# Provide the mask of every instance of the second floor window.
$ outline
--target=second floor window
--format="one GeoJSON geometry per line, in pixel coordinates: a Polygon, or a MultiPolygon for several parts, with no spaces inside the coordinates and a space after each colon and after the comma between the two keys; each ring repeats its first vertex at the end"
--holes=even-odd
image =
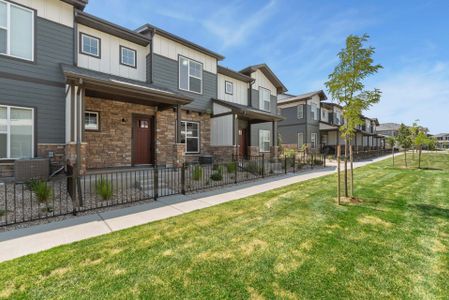
{"type": "Polygon", "coordinates": [[[179,55],[179,89],[188,91],[200,94],[202,93],[203,75],[203,65],[200,63],[179,55]]]}
{"type": "Polygon", "coordinates": [[[231,95],[233,95],[233,83],[228,81],[225,81],[225,93],[231,95]]]}
{"type": "Polygon", "coordinates": [[[34,60],[34,11],[12,3],[0,0],[0,54],[32,61],[34,60]]]}
{"type": "Polygon", "coordinates": [[[95,57],[100,57],[101,50],[100,39],[83,33],[81,33],[81,53],[95,57]]]}
{"type": "Polygon", "coordinates": [[[303,119],[304,117],[304,105],[301,104],[297,106],[297,119],[303,119]]]}
{"type": "Polygon", "coordinates": [[[120,62],[123,66],[124,65],[136,68],[136,58],[137,54],[135,50],[122,46],[120,46],[120,62]]]}
{"type": "Polygon", "coordinates": [[[266,111],[270,111],[271,105],[271,94],[270,90],[260,87],[259,88],[259,108],[262,110],[266,111]]]}

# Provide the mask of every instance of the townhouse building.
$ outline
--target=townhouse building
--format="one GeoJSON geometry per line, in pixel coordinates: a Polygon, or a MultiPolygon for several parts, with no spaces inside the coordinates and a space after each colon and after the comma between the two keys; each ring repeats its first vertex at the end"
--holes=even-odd
{"type": "Polygon", "coordinates": [[[400,126],[400,124],[394,123],[381,123],[383,124],[379,124],[376,128],[376,132],[381,135],[387,136],[391,136],[395,137],[399,134],[398,133],[400,126]]]}
{"type": "Polygon", "coordinates": [[[225,56],[147,23],[135,30],[128,29],[84,12],[88,0],[0,0],[0,165],[5,166],[17,159],[41,157],[48,158],[56,165],[77,164],[82,172],[91,169],[145,165],[177,165],[198,160],[201,156],[212,155],[223,159],[235,155],[254,155],[262,153],[277,154],[277,123],[283,119],[277,112],[277,96],[288,90],[266,64],[254,65],[237,72],[219,65],[225,56]]]}
{"type": "Polygon", "coordinates": [[[435,137],[437,141],[437,148],[442,149],[449,149],[449,133],[443,133],[439,134],[436,134],[435,137]]]}
{"type": "MultiPolygon", "coordinates": [[[[323,91],[317,91],[297,96],[283,94],[278,97],[278,105],[281,115],[286,119],[279,122],[278,129],[283,146],[287,148],[301,149],[305,143],[311,151],[329,154],[335,154],[337,145],[344,145],[345,142],[341,135],[339,128],[344,124],[343,112],[343,108],[336,103],[326,102],[327,98],[323,91]]],[[[385,146],[384,136],[377,134],[376,128],[379,124],[377,119],[362,116],[364,124],[357,126],[355,136],[351,142],[353,146],[354,151],[362,151],[379,149],[383,149],[385,146]]]]}

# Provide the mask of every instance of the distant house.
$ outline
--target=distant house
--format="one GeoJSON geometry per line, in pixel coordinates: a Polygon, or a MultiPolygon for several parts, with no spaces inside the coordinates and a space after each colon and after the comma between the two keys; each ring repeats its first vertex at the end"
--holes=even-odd
{"type": "Polygon", "coordinates": [[[449,133],[443,133],[435,135],[435,137],[437,140],[437,148],[444,149],[449,149],[449,133]]]}
{"type": "Polygon", "coordinates": [[[399,130],[400,124],[394,123],[381,123],[383,124],[379,124],[376,128],[377,133],[386,136],[397,136],[399,130]]]}

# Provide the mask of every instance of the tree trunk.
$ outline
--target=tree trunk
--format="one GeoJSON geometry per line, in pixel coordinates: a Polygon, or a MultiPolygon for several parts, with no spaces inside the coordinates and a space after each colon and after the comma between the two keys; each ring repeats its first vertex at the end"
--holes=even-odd
{"type": "Polygon", "coordinates": [[[407,164],[407,149],[404,149],[404,153],[405,165],[406,169],[408,167],[407,164]]]}
{"type": "Polygon", "coordinates": [[[418,168],[421,169],[421,159],[422,149],[420,146],[419,150],[418,159],[418,168]]]}
{"type": "Polygon", "coordinates": [[[393,168],[395,165],[395,158],[394,153],[395,155],[394,150],[394,145],[392,148],[393,163],[393,168]]]}
{"type": "Polygon", "coordinates": [[[340,165],[341,161],[341,145],[337,145],[337,193],[338,205],[342,204],[341,203],[340,198],[341,191],[340,193],[341,175],[340,171],[341,167],[340,165]]]}
{"type": "Polygon", "coordinates": [[[348,139],[349,138],[345,137],[345,144],[344,163],[344,194],[346,198],[349,196],[348,189],[348,139]]]}
{"type": "Polygon", "coordinates": [[[351,195],[350,193],[351,198],[353,197],[354,193],[354,180],[353,163],[353,148],[351,143],[350,148],[350,165],[351,183],[351,195]]]}

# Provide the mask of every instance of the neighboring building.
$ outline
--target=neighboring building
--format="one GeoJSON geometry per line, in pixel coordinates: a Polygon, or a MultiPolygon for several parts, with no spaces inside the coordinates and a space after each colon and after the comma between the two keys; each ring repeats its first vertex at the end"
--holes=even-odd
{"type": "Polygon", "coordinates": [[[286,94],[279,95],[278,100],[278,106],[280,114],[286,119],[278,123],[278,131],[284,147],[288,148],[301,149],[304,144],[308,145],[309,149],[313,151],[320,151],[320,124],[322,101],[327,100],[327,97],[323,91],[316,91],[309,93],[295,96],[286,94]]]}
{"type": "Polygon", "coordinates": [[[437,148],[442,149],[449,149],[449,133],[440,133],[442,134],[438,134],[434,135],[437,141],[437,148]]]}
{"type": "Polygon", "coordinates": [[[151,25],[147,24],[133,31],[83,12],[88,0],[61,1],[57,0],[18,0],[12,1],[0,0],[0,16],[6,16],[7,23],[0,19],[0,158],[3,164],[20,158],[49,157],[54,165],[79,163],[81,170],[151,164],[176,165],[186,161],[195,161],[204,155],[258,154],[264,152],[275,153],[277,122],[282,119],[277,113],[276,97],[287,90],[266,64],[252,66],[238,72],[217,66],[224,56],[151,25]]]}
{"type": "Polygon", "coordinates": [[[376,127],[376,129],[377,133],[386,136],[392,136],[396,137],[398,135],[399,127],[400,129],[400,124],[394,123],[383,123],[376,127]]]}
{"type": "Polygon", "coordinates": [[[343,141],[341,135],[339,132],[339,127],[344,124],[343,114],[343,110],[341,106],[337,104],[328,102],[323,102],[321,105],[321,109],[322,113],[320,121],[320,133],[321,137],[320,142],[322,151],[325,153],[335,153],[336,148],[340,143],[340,145],[344,144],[344,139],[343,141]]]}

